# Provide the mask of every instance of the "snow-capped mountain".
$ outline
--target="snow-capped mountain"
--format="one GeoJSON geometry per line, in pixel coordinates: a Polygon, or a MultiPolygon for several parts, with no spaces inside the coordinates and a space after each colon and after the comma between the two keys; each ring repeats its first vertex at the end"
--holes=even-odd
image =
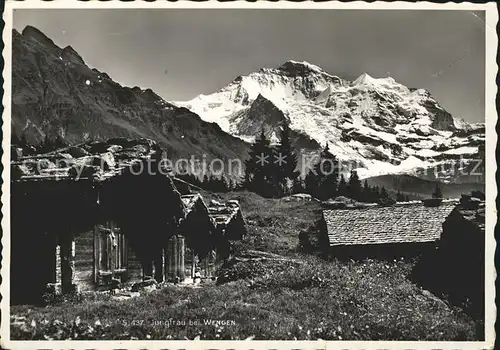
{"type": "MultiPolygon", "coordinates": [[[[460,167],[470,166],[474,159],[481,159],[484,146],[484,124],[471,124],[451,116],[426,90],[409,88],[397,82],[392,78],[374,78],[364,73],[352,82],[328,73],[317,66],[306,62],[288,61],[277,68],[265,68],[244,76],[240,76],[219,91],[209,95],[200,95],[190,101],[173,103],[190,109],[206,121],[215,122],[225,131],[246,141],[251,141],[263,130],[273,140],[277,140],[283,123],[287,123],[294,133],[296,144],[305,153],[316,150],[327,144],[332,152],[341,159],[355,162],[361,177],[388,174],[413,172],[418,168],[428,168],[437,163],[451,165],[463,157],[460,167]]],[[[441,173],[438,177],[455,177],[441,173]]]]}

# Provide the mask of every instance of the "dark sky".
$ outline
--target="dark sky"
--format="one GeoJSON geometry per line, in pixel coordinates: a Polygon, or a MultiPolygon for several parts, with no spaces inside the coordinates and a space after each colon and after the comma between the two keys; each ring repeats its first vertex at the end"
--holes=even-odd
{"type": "Polygon", "coordinates": [[[484,121],[485,34],[484,13],[467,11],[365,10],[321,10],[223,9],[203,10],[169,9],[139,10],[135,9],[41,10],[16,9],[14,13],[14,27],[20,31],[27,25],[34,25],[61,46],[71,45],[89,65],[107,73],[117,82],[129,86],[149,87],[167,100],[188,100],[201,93],[211,93],[226,85],[236,77],[266,67],[275,67],[290,59],[309,62],[318,65],[330,73],[352,80],[365,71],[375,78],[389,76],[408,86],[428,89],[444,107],[454,115],[472,122],[484,121]]]}

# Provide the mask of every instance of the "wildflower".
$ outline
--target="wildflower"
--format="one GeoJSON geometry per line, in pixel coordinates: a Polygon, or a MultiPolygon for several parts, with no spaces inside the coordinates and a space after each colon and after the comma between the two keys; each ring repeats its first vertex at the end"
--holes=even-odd
{"type": "Polygon", "coordinates": [[[102,327],[102,325],[100,321],[98,320],[96,320],[94,324],[96,328],[98,327],[102,327]]]}
{"type": "Polygon", "coordinates": [[[75,325],[78,326],[80,325],[81,321],[80,315],[79,317],[78,315],[74,322],[75,325]]]}
{"type": "Polygon", "coordinates": [[[33,319],[31,322],[31,327],[35,328],[36,326],[36,321],[33,319]]]}
{"type": "Polygon", "coordinates": [[[151,335],[149,334],[147,334],[146,337],[146,339],[151,339],[151,335]]]}

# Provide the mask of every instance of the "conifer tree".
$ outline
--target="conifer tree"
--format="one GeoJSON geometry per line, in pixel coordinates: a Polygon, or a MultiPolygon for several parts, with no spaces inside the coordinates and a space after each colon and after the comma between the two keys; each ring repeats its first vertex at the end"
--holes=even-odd
{"type": "Polygon", "coordinates": [[[40,153],[44,153],[49,152],[52,150],[52,143],[48,135],[47,133],[40,143],[38,149],[40,153]]]}
{"type": "Polygon", "coordinates": [[[225,176],[223,175],[222,174],[219,181],[220,185],[220,191],[223,192],[228,192],[229,190],[228,182],[225,176]]]}
{"type": "Polygon", "coordinates": [[[292,189],[292,193],[296,194],[297,193],[301,193],[305,192],[305,184],[303,180],[298,175],[293,181],[292,189]]]}
{"type": "Polygon", "coordinates": [[[384,186],[380,189],[380,199],[384,199],[389,198],[389,196],[388,192],[384,186]]]}
{"type": "Polygon", "coordinates": [[[54,150],[57,149],[61,148],[66,147],[67,144],[66,143],[62,137],[61,135],[57,135],[54,140],[53,142],[53,146],[54,150]]]}
{"type": "Polygon", "coordinates": [[[250,156],[245,163],[246,172],[245,177],[245,184],[246,188],[267,197],[271,197],[276,195],[277,190],[276,190],[274,181],[275,179],[273,159],[273,151],[270,146],[270,142],[266,137],[263,129],[260,135],[251,147],[249,154],[250,156]]]}
{"type": "Polygon", "coordinates": [[[349,197],[356,200],[362,200],[362,187],[361,182],[358,176],[356,171],[352,170],[351,173],[347,190],[348,196],[349,197]]]}
{"type": "Polygon", "coordinates": [[[365,202],[370,202],[371,200],[371,189],[369,185],[367,180],[365,179],[363,183],[362,192],[362,200],[365,202]]]}
{"type": "Polygon", "coordinates": [[[291,143],[290,136],[290,129],[288,124],[284,123],[282,132],[281,137],[280,144],[276,146],[275,153],[275,158],[273,163],[276,165],[276,172],[279,183],[286,183],[287,180],[291,180],[292,183],[296,179],[299,174],[296,170],[298,158],[294,149],[291,143]]]}
{"type": "Polygon", "coordinates": [[[441,188],[438,183],[437,183],[435,187],[435,189],[433,193],[432,192],[432,197],[435,198],[442,198],[443,196],[441,188]]]}
{"type": "Polygon", "coordinates": [[[235,183],[232,178],[229,178],[228,183],[228,191],[234,191],[236,186],[235,187],[235,183]]]}
{"type": "Polygon", "coordinates": [[[396,202],[389,194],[389,193],[384,186],[380,190],[380,191],[379,197],[377,201],[380,205],[392,205],[396,202]]]}
{"type": "Polygon", "coordinates": [[[405,198],[403,194],[401,194],[401,193],[398,189],[398,191],[396,195],[396,201],[399,202],[404,202],[405,200],[405,198]]]}
{"type": "Polygon", "coordinates": [[[337,196],[347,196],[348,194],[347,187],[347,183],[345,178],[343,174],[342,174],[339,181],[337,194],[339,195],[337,196]]]}
{"type": "Polygon", "coordinates": [[[377,202],[380,197],[380,188],[378,186],[374,186],[370,188],[371,198],[371,202],[377,202]]]}
{"type": "Polygon", "coordinates": [[[208,189],[210,179],[209,178],[208,174],[204,174],[202,181],[203,187],[204,189],[208,189]]]}
{"type": "Polygon", "coordinates": [[[334,197],[337,195],[337,191],[339,174],[339,163],[336,157],[330,152],[328,143],[320,154],[320,161],[315,165],[314,169],[317,177],[318,187],[317,193],[316,197],[323,200],[329,199],[334,197]]]}
{"type": "Polygon", "coordinates": [[[314,173],[313,169],[306,174],[304,182],[305,191],[312,196],[315,197],[317,196],[318,186],[318,176],[314,173]]]}

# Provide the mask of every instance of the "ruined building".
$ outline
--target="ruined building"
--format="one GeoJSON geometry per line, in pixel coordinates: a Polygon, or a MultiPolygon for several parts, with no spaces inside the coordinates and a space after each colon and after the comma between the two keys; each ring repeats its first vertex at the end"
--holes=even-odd
{"type": "MultiPolygon", "coordinates": [[[[162,166],[160,149],[155,142],[147,139],[133,140],[118,138],[102,142],[89,142],[40,155],[27,156],[18,151],[11,165],[11,302],[18,303],[38,301],[50,285],[60,288],[63,293],[107,287],[113,279],[125,283],[153,277],[159,282],[166,280],[182,280],[201,268],[201,262],[215,250],[221,251],[210,266],[220,262],[228,254],[226,237],[219,234],[218,223],[212,217],[201,196],[182,196],[177,190],[167,169],[162,166]]],[[[214,272],[204,272],[205,276],[213,276],[214,272]]],[[[244,223],[241,219],[237,225],[242,225],[244,231],[244,223]]]]}

